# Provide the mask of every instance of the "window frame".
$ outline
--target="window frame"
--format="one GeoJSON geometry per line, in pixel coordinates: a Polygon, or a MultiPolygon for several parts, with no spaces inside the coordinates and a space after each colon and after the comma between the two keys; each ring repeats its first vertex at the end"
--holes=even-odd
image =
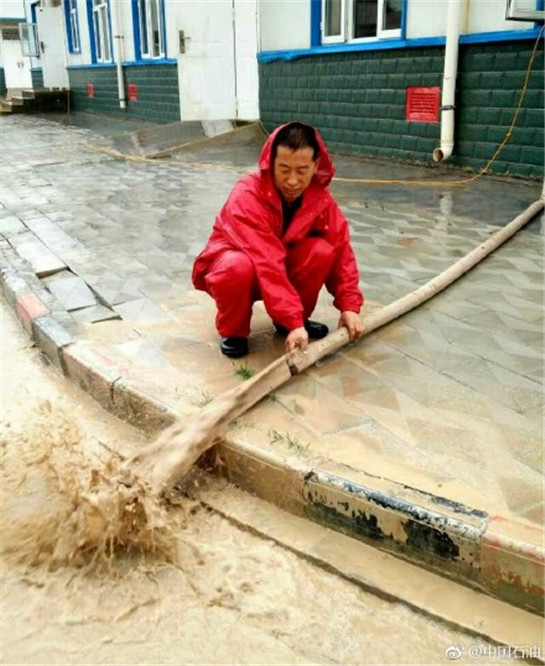
{"type": "Polygon", "coordinates": [[[321,0],[321,20],[322,24],[321,29],[321,40],[323,44],[339,43],[346,41],[346,7],[347,3],[346,0],[340,0],[341,4],[341,11],[340,32],[336,35],[325,35],[327,6],[328,0],[321,0]]]}
{"type": "Polygon", "coordinates": [[[72,54],[77,54],[81,53],[81,43],[79,25],[78,3],[77,0],[64,0],[64,6],[68,48],[68,52],[72,54]]]}
{"type": "Polygon", "coordinates": [[[376,34],[371,36],[361,37],[353,37],[354,31],[354,10],[355,0],[342,0],[341,21],[341,30],[338,36],[325,35],[325,17],[327,9],[327,3],[333,0],[322,0],[321,5],[322,12],[321,19],[321,44],[353,44],[375,42],[387,39],[400,39],[402,36],[403,14],[405,10],[405,3],[401,3],[401,11],[400,24],[399,28],[391,29],[385,29],[385,12],[387,0],[377,0],[377,11],[376,34]]]}
{"type": "Polygon", "coordinates": [[[21,51],[23,56],[27,57],[40,58],[40,48],[37,24],[33,23],[22,22],[18,24],[19,37],[21,44],[21,51]]]}
{"type": "Polygon", "coordinates": [[[135,36],[135,53],[137,60],[153,61],[167,58],[166,28],[165,13],[165,5],[164,0],[132,0],[133,14],[133,21],[135,36]],[[158,23],[158,52],[154,53],[154,47],[155,43],[153,38],[150,43],[150,36],[153,36],[153,8],[155,8],[155,17],[158,23]],[[144,50],[144,42],[147,48],[144,50]]]}
{"type": "Polygon", "coordinates": [[[107,64],[113,62],[113,43],[111,29],[110,0],[87,0],[88,18],[89,31],[90,35],[92,59],[93,63],[107,64]],[[104,46],[106,43],[108,47],[109,57],[105,57],[104,46]]]}

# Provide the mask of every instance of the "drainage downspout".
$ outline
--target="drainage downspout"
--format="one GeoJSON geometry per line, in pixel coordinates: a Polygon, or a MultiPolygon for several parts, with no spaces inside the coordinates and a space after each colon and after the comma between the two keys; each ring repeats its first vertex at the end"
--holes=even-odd
{"type": "Polygon", "coordinates": [[[452,155],[454,143],[455,92],[458,63],[458,53],[462,4],[462,0],[449,0],[447,16],[447,25],[445,49],[444,69],[441,104],[441,129],[440,146],[433,151],[433,158],[437,163],[447,159],[452,155]]]}
{"type": "Polygon", "coordinates": [[[114,50],[116,63],[118,90],[119,107],[122,109],[126,109],[126,99],[122,65],[123,55],[123,43],[124,37],[121,28],[120,2],[116,1],[113,3],[115,7],[114,10],[111,14],[114,42],[114,50]]]}

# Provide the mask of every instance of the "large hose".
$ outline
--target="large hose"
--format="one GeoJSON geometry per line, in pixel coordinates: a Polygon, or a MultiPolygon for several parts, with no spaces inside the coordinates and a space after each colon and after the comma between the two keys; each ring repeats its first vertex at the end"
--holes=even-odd
{"type": "MultiPolygon", "coordinates": [[[[304,353],[298,350],[285,354],[246,382],[222,394],[208,404],[192,417],[183,421],[178,421],[164,430],[154,442],[137,453],[124,464],[122,483],[132,485],[137,480],[147,486],[155,493],[166,491],[187,473],[200,456],[215,443],[229,422],[242,414],[269,393],[325,356],[337,351],[349,342],[348,330],[343,327],[330,334],[324,339],[311,343],[304,353]]],[[[509,239],[543,209],[545,204],[545,183],[542,196],[508,224],[443,272],[416,290],[393,302],[364,319],[364,336],[384,326],[424,303],[449,286],[509,239]]]]}

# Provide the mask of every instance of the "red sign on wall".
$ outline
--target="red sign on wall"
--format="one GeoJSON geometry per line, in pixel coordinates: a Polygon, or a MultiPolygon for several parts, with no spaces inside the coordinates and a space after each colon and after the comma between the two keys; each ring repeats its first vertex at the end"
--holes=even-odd
{"type": "Polygon", "coordinates": [[[138,89],[136,84],[130,83],[128,86],[129,101],[137,101],[138,99],[138,89]]]}
{"type": "Polygon", "coordinates": [[[406,92],[406,121],[433,122],[439,122],[439,111],[440,87],[430,87],[408,86],[406,92]]]}
{"type": "Polygon", "coordinates": [[[90,83],[88,83],[87,86],[87,93],[88,97],[93,98],[95,97],[95,92],[94,85],[90,83]]]}

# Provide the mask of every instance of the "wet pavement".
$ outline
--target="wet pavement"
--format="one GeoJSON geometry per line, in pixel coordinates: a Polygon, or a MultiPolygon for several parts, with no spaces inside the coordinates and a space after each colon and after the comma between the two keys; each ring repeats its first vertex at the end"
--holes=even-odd
{"type": "MultiPolygon", "coordinates": [[[[543,451],[543,213],[494,254],[443,293],[401,319],[334,354],[278,390],[236,421],[227,436],[232,443],[361,478],[384,480],[532,528],[540,529],[544,519],[543,451]]],[[[283,354],[283,340],[275,334],[261,304],[255,304],[249,357],[235,363],[219,354],[212,299],[190,286],[191,263],[206,241],[217,212],[241,173],[254,168],[262,138],[254,127],[203,142],[163,160],[117,159],[92,147],[128,149],[135,144],[130,135],[120,139],[119,125],[85,119],[59,122],[44,118],[19,116],[0,119],[2,147],[1,246],[5,261],[28,280],[55,320],[79,342],[114,360],[130,382],[152,399],[188,414],[283,354]]],[[[461,187],[333,182],[332,189],[350,223],[365,298],[364,315],[412,291],[455,262],[540,197],[541,183],[510,179],[485,178],[461,187]]],[[[347,156],[333,156],[339,178],[457,181],[469,176],[456,170],[397,165],[347,156]]],[[[313,317],[336,327],[337,316],[325,291],[313,317]]],[[[186,141],[183,132],[170,138],[172,146],[186,141]]],[[[162,128],[160,150],[169,140],[162,128]]],[[[120,127],[125,131],[142,131],[142,127],[120,127]]]]}

